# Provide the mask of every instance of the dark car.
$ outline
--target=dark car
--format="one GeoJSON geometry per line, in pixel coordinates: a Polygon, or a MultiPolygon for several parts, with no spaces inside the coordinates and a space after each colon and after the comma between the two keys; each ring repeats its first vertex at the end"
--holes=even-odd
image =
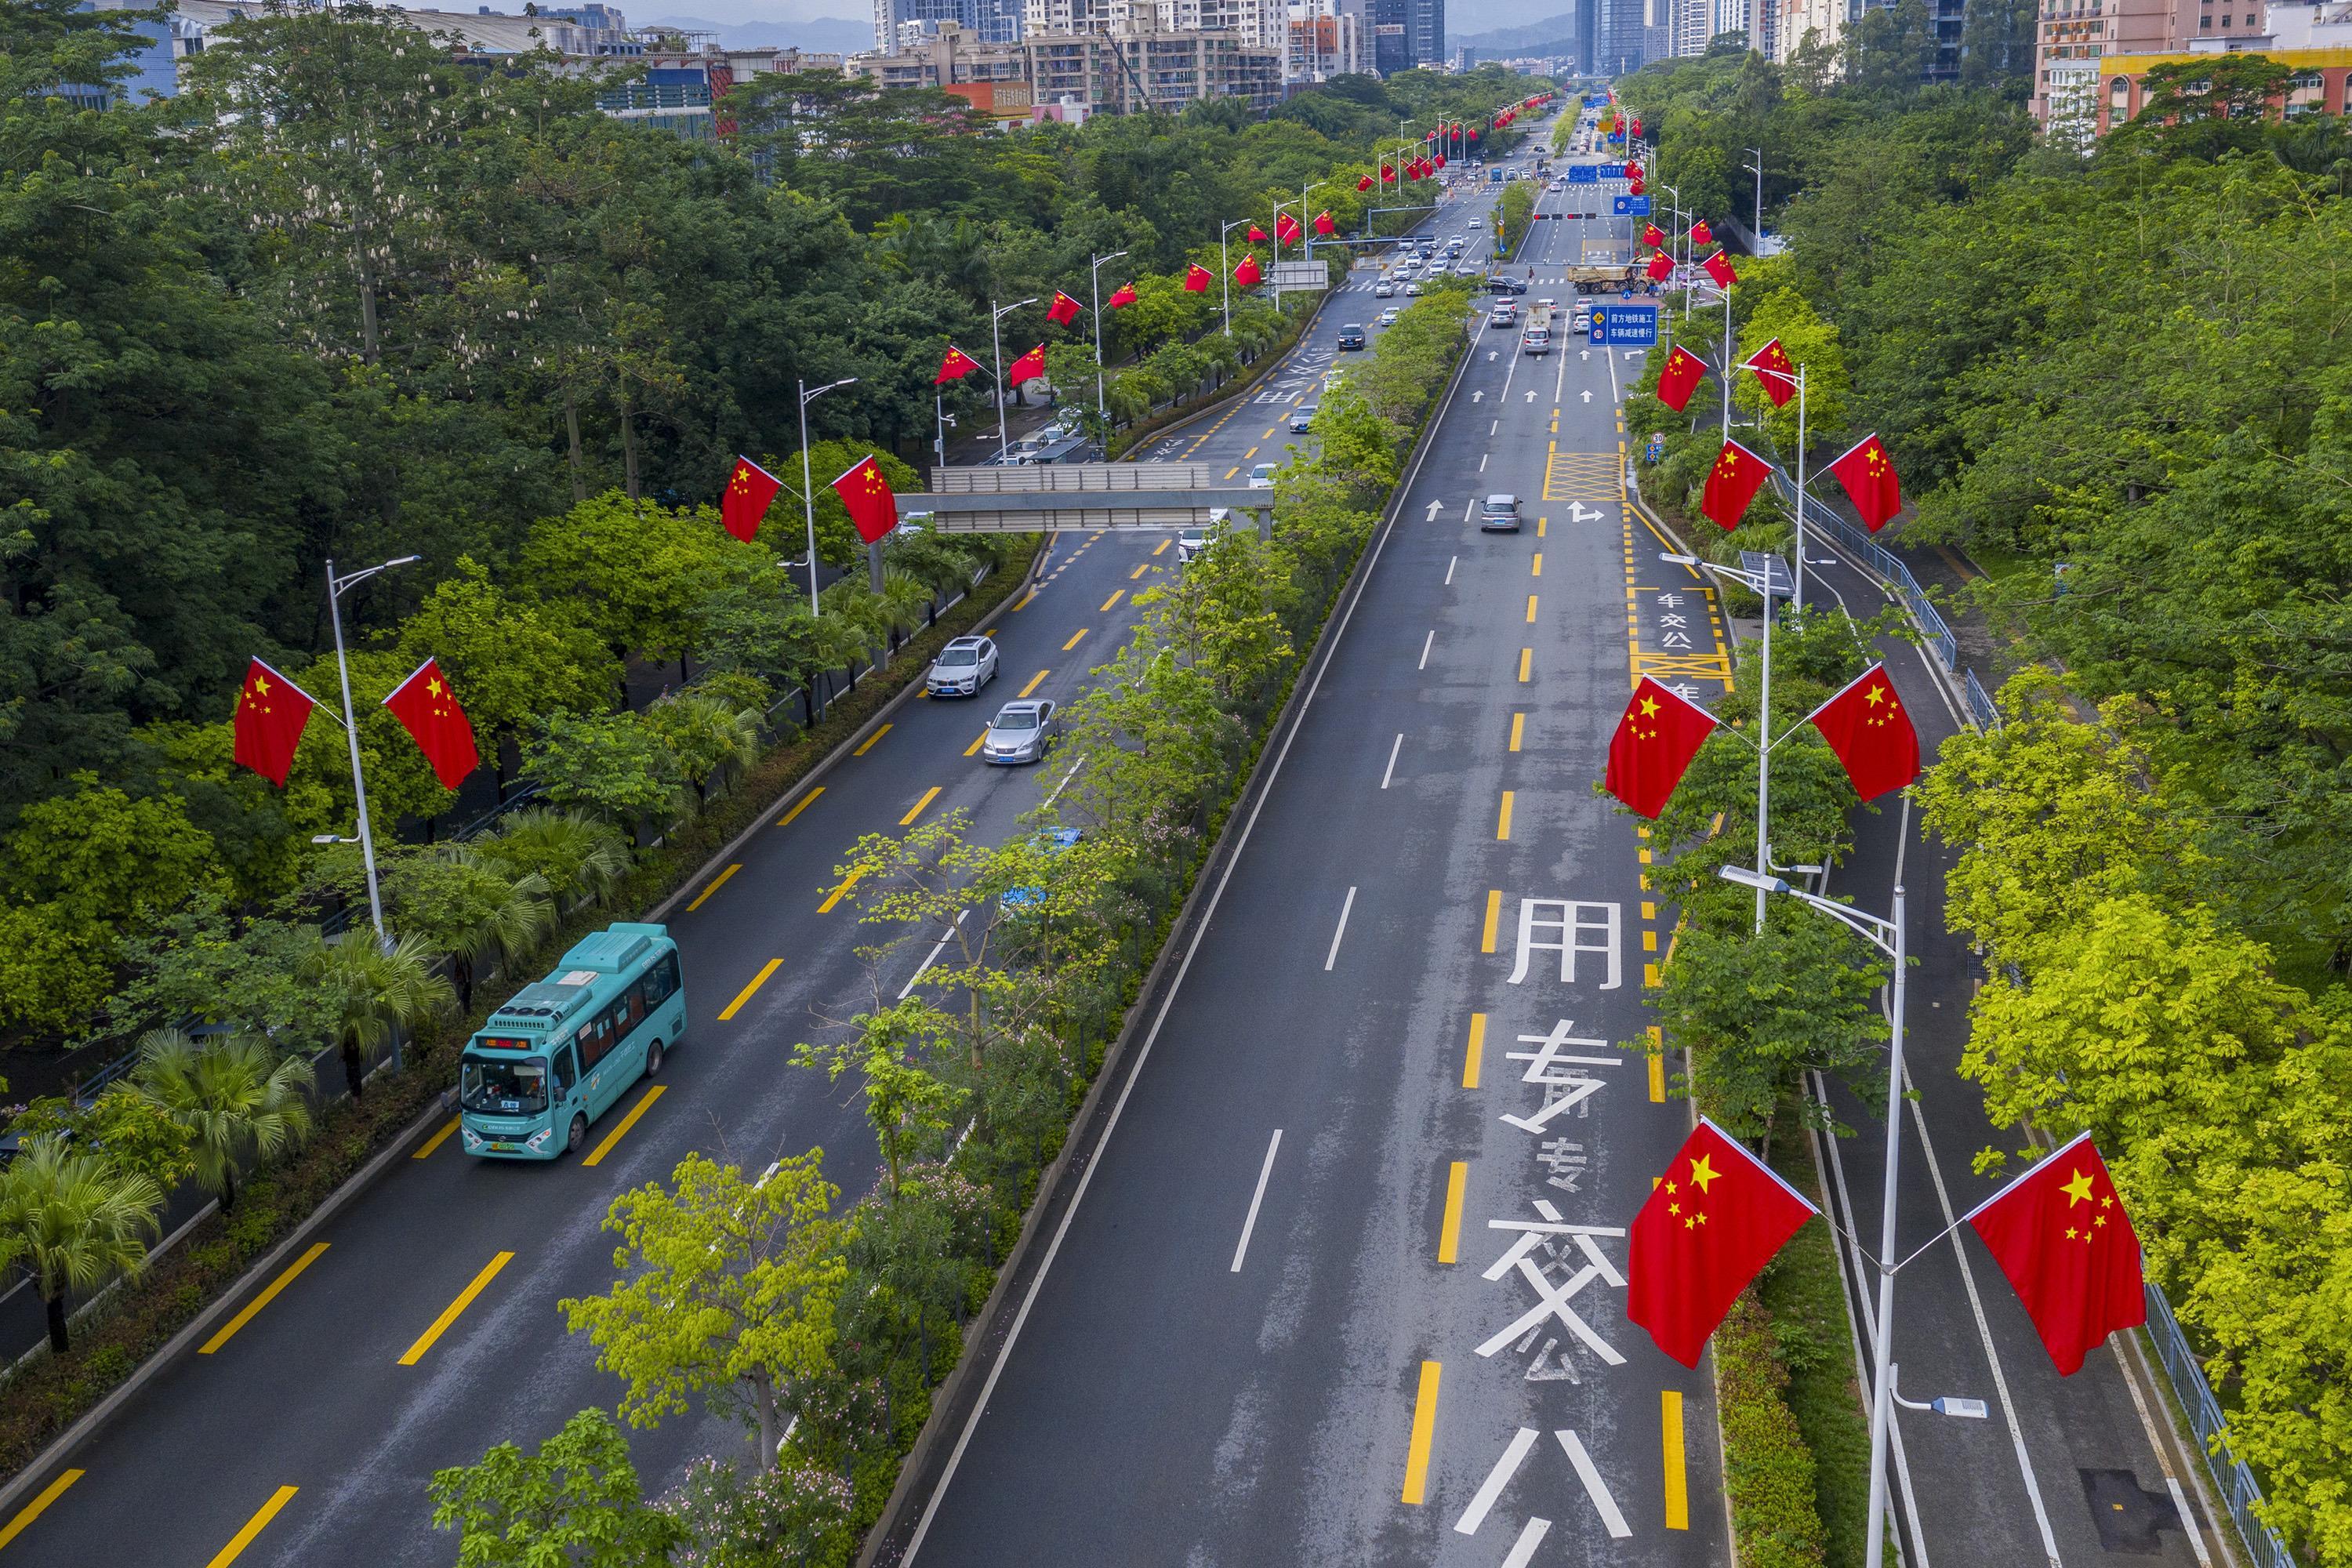
{"type": "Polygon", "coordinates": [[[1341,327],[1337,338],[1337,348],[1343,351],[1352,350],[1359,351],[1365,349],[1367,340],[1364,327],[1360,323],[1347,323],[1341,327]]]}
{"type": "Polygon", "coordinates": [[[1498,272],[1489,276],[1488,286],[1496,294],[1525,295],[1528,290],[1527,280],[1523,278],[1516,278],[1498,272]]]}

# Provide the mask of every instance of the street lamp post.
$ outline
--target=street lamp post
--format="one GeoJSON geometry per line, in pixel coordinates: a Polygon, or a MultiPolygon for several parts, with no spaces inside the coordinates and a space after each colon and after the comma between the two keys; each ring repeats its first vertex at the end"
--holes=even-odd
{"type": "Polygon", "coordinates": [[[325,562],[325,575],[356,805],[357,839],[362,848],[372,923],[378,947],[388,949],[376,862],[373,852],[372,831],[344,643],[340,616],[340,599],[348,590],[381,573],[417,562],[422,556],[412,554],[339,577],[331,558],[325,562]]]}
{"type": "Polygon", "coordinates": [[[1246,218],[1224,223],[1220,232],[1221,283],[1224,335],[1231,337],[1231,270],[1227,247],[1227,238],[1233,227],[1244,226],[1253,220],[1246,218]]]}
{"type": "Polygon", "coordinates": [[[1753,155],[1754,163],[1745,163],[1740,166],[1755,174],[1754,218],[1753,233],[1756,237],[1756,249],[1760,256],[1763,231],[1761,226],[1761,193],[1763,174],[1763,150],[1759,147],[1744,149],[1753,155]]]}
{"type": "Polygon", "coordinates": [[[1803,609],[1802,587],[1804,525],[1802,509],[1805,498],[1805,469],[1807,437],[1807,374],[1804,366],[1799,366],[1793,377],[1785,372],[1752,365],[1747,366],[1761,378],[1769,377],[1783,384],[1794,384],[1800,408],[1797,443],[1794,511],[1795,521],[1792,608],[1801,615],[1803,609]]]}
{"type": "Polygon", "coordinates": [[[811,390],[803,379],[798,382],[800,435],[803,459],[803,495],[812,616],[814,619],[821,616],[818,591],[818,562],[814,523],[813,479],[809,444],[806,409],[810,403],[825,393],[855,383],[856,379],[852,376],[811,390]]]}
{"type": "Polygon", "coordinates": [[[1104,428],[1104,440],[1108,445],[1108,422],[1101,334],[1102,319],[1099,285],[1099,267],[1108,261],[1126,257],[1129,252],[1120,251],[1092,258],[1090,265],[1090,274],[1093,305],[1094,344],[1097,373],[1097,406],[1098,421],[1104,428]]]}
{"type": "MultiPolygon", "coordinates": [[[[1894,1384],[1891,1348],[1896,1239],[1896,1197],[1901,1136],[1899,1118],[1904,1100],[1904,1040],[1906,979],[1905,890],[1899,880],[1894,888],[1891,917],[1881,919],[1801,889],[1765,872],[1725,865],[1718,873],[1724,879],[1755,887],[1759,902],[1770,893],[1791,897],[1848,927],[1891,958],[1894,967],[1890,1009],[1890,1052],[1879,1257],[1879,1294],[1874,1347],[1874,1392],[1866,1568],[1882,1568],[1885,1553],[1887,1449],[1894,1384]]],[[[1902,833],[1906,839],[1910,798],[1906,790],[1902,833]]],[[[1949,1414],[1977,1414],[1955,1408],[1949,1414]]]]}
{"type": "Polygon", "coordinates": [[[995,395],[1000,440],[999,462],[1003,460],[1010,445],[1005,423],[1000,325],[1003,315],[1037,302],[1034,297],[1008,306],[993,307],[992,318],[992,374],[995,383],[995,395]]]}
{"type": "Polygon", "coordinates": [[[945,430],[957,423],[955,419],[943,414],[943,393],[935,393],[935,416],[937,423],[937,433],[935,437],[935,457],[940,467],[945,468],[945,430]]]}
{"type": "MultiPolygon", "coordinates": [[[[1776,557],[1765,557],[1761,572],[1717,564],[1696,556],[1662,552],[1659,559],[1668,563],[1697,568],[1737,583],[1759,594],[1764,603],[1760,668],[1759,724],[1755,745],[1759,759],[1756,862],[1753,876],[1767,879],[1772,867],[1769,852],[1769,761],[1770,747],[1778,742],[1769,733],[1770,714],[1771,632],[1774,616],[1772,601],[1781,591],[1781,584],[1774,579],[1773,569],[1780,564],[1776,557]]],[[[1765,889],[1759,881],[1755,901],[1754,930],[1760,936],[1765,920],[1765,889]]]]}

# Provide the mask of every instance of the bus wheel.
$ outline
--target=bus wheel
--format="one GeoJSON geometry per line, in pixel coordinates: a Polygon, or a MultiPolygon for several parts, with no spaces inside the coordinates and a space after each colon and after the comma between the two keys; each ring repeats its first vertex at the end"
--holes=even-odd
{"type": "Polygon", "coordinates": [[[585,1143],[588,1124],[584,1114],[575,1114],[571,1122],[567,1141],[567,1152],[577,1154],[585,1143]]]}
{"type": "Polygon", "coordinates": [[[647,1078],[658,1074],[663,1059],[663,1044],[657,1037],[649,1044],[644,1073],[647,1078]]]}

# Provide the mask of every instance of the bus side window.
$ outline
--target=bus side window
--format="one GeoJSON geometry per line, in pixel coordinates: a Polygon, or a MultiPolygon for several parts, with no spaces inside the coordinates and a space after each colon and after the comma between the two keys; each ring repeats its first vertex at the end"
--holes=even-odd
{"type": "Polygon", "coordinates": [[[583,1070],[593,1070],[612,1047],[612,1037],[604,1018],[599,1017],[583,1025],[577,1037],[583,1070]]]}
{"type": "Polygon", "coordinates": [[[638,984],[646,1010],[649,1013],[678,991],[678,967],[677,955],[673,952],[665,954],[656,964],[650,966],[638,984]]]}
{"type": "Polygon", "coordinates": [[[557,1050],[553,1058],[553,1072],[557,1088],[557,1099],[568,1098],[579,1078],[572,1047],[567,1044],[557,1050]]]}

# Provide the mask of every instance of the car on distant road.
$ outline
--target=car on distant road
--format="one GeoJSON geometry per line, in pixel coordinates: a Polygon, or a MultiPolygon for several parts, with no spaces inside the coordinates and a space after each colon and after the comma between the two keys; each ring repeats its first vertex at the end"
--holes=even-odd
{"type": "Polygon", "coordinates": [[[1488,318],[1488,326],[1506,328],[1517,326],[1518,314],[1515,302],[1505,300],[1493,306],[1488,318]]]}
{"type": "Polygon", "coordinates": [[[1521,524],[1518,500],[1516,495],[1507,493],[1493,493],[1486,497],[1480,508],[1479,525],[1482,531],[1519,531],[1521,524]]]}
{"type": "Polygon", "coordinates": [[[1027,699],[1006,703],[992,720],[983,736],[979,755],[985,763],[1009,765],[1040,762],[1058,736],[1055,703],[1045,699],[1027,699]]]}
{"type": "Polygon", "coordinates": [[[1361,323],[1350,322],[1342,325],[1337,337],[1336,347],[1342,351],[1360,351],[1366,347],[1366,331],[1361,323]]]}
{"type": "Polygon", "coordinates": [[[1395,286],[1391,280],[1383,279],[1374,285],[1372,291],[1377,298],[1390,298],[1395,295],[1395,286]]]}
{"type": "Polygon", "coordinates": [[[1310,432],[1313,420],[1318,411],[1317,405],[1306,405],[1293,409],[1288,418],[1287,428],[1292,434],[1306,434],[1310,432]]]}
{"type": "Polygon", "coordinates": [[[1277,465],[1271,462],[1261,462],[1254,465],[1249,477],[1249,489],[1274,489],[1277,465]]]}
{"type": "Polygon", "coordinates": [[[973,636],[954,638],[944,647],[926,677],[926,690],[932,695],[974,695],[997,675],[999,659],[996,645],[986,637],[973,636]]]}
{"type": "Polygon", "coordinates": [[[1381,312],[1378,320],[1378,324],[1381,326],[1392,325],[1399,320],[1401,313],[1397,308],[1391,307],[1381,312]]]}
{"type": "Polygon", "coordinates": [[[1423,293],[1423,289],[1418,281],[1407,284],[1404,292],[1407,297],[1421,297],[1423,293]]]}

